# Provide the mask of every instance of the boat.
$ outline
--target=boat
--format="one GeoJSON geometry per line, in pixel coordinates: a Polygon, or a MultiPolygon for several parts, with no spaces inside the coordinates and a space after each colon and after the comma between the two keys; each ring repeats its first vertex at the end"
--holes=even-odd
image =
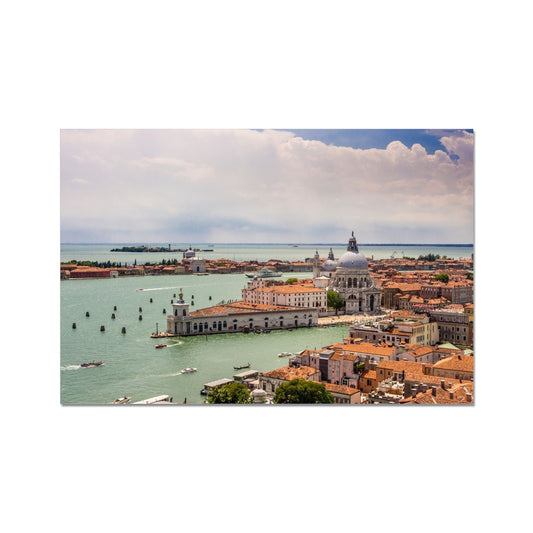
{"type": "Polygon", "coordinates": [[[155,345],[155,348],[162,348],[167,347],[167,344],[159,344],[155,345]]]}
{"type": "Polygon", "coordinates": [[[83,363],[82,362],[81,367],[85,368],[89,367],[93,367],[100,366],[104,364],[104,362],[102,361],[97,362],[93,361],[94,362],[87,363],[83,363]]]}
{"type": "Polygon", "coordinates": [[[271,270],[267,268],[263,268],[259,270],[254,272],[248,272],[244,274],[249,278],[253,278],[257,277],[262,278],[267,278],[280,277],[283,275],[282,274],[271,270]]]}
{"type": "Polygon", "coordinates": [[[283,352],[279,354],[278,353],[278,357],[285,357],[293,355],[291,352],[283,352]]]}
{"type": "Polygon", "coordinates": [[[126,396],[116,399],[113,403],[114,405],[123,404],[130,402],[131,398],[131,397],[126,396]]]}
{"type": "Polygon", "coordinates": [[[182,375],[184,373],[189,373],[196,372],[197,370],[197,368],[193,368],[190,367],[183,369],[181,371],[182,375]]]}
{"type": "Polygon", "coordinates": [[[250,368],[250,366],[251,366],[249,362],[245,365],[236,366],[232,367],[236,370],[250,368]]]}

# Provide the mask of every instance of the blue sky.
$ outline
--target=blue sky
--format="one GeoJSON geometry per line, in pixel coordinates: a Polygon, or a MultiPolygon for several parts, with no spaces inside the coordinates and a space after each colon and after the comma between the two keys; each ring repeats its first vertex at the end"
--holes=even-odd
{"type": "MultiPolygon", "coordinates": [[[[473,129],[457,130],[400,129],[287,129],[306,140],[318,140],[328,145],[342,146],[363,149],[377,148],[384,149],[392,142],[397,140],[409,147],[416,143],[422,145],[430,155],[438,149],[448,153],[447,149],[440,141],[440,137],[452,135],[459,130],[473,133],[473,129]]],[[[452,158],[457,157],[452,154],[452,158]]]]}
{"type": "Polygon", "coordinates": [[[359,242],[388,243],[473,243],[474,135],[470,130],[203,130],[61,130],[61,242],[343,242],[355,227],[359,242]]]}

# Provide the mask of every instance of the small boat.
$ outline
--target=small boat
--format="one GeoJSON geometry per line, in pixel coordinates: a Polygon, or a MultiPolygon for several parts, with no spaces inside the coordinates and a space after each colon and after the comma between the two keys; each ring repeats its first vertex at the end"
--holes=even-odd
{"type": "Polygon", "coordinates": [[[263,268],[259,270],[252,272],[245,272],[245,275],[249,278],[253,278],[257,277],[262,278],[267,278],[280,277],[283,275],[282,274],[271,270],[267,268],[263,268]]]}
{"type": "Polygon", "coordinates": [[[105,363],[102,361],[96,362],[92,361],[94,362],[87,363],[83,363],[82,362],[81,367],[85,368],[90,367],[94,367],[103,365],[105,363]]]}
{"type": "Polygon", "coordinates": [[[123,404],[130,402],[131,398],[131,397],[126,396],[116,399],[113,403],[114,405],[123,404]]]}
{"type": "Polygon", "coordinates": [[[278,357],[285,357],[290,356],[293,354],[290,352],[283,352],[279,354],[278,353],[278,357]]]}
{"type": "Polygon", "coordinates": [[[197,370],[197,368],[193,368],[189,367],[189,368],[182,369],[181,371],[182,375],[184,373],[189,373],[196,372],[197,370]]]}
{"type": "Polygon", "coordinates": [[[251,366],[249,362],[245,365],[236,366],[232,367],[236,370],[250,368],[250,366],[251,366]]]}
{"type": "Polygon", "coordinates": [[[159,344],[155,345],[155,348],[162,348],[167,347],[167,344],[159,344]]]}

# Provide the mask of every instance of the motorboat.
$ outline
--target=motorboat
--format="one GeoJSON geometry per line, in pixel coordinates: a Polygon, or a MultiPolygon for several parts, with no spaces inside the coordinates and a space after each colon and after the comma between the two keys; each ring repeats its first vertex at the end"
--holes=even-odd
{"type": "Polygon", "coordinates": [[[183,369],[181,371],[182,375],[184,373],[189,373],[196,372],[197,370],[197,368],[193,368],[190,367],[183,369]]]}
{"type": "Polygon", "coordinates": [[[126,396],[116,399],[113,403],[114,405],[130,403],[131,397],[126,396]]]}
{"type": "Polygon", "coordinates": [[[283,352],[279,354],[278,353],[278,357],[285,357],[290,356],[293,354],[290,352],[283,352]]]}
{"type": "Polygon", "coordinates": [[[159,344],[155,345],[155,347],[156,349],[161,348],[167,347],[167,344],[159,344]]]}
{"type": "Polygon", "coordinates": [[[95,361],[87,363],[83,363],[82,362],[81,367],[85,368],[92,367],[100,366],[104,364],[104,361],[102,361],[96,362],[95,361]]]}
{"type": "Polygon", "coordinates": [[[253,278],[257,277],[262,278],[269,278],[280,277],[283,275],[282,274],[271,270],[267,268],[263,268],[259,270],[254,272],[248,272],[244,274],[249,278],[253,278]]]}
{"type": "Polygon", "coordinates": [[[244,369],[249,368],[251,367],[249,366],[251,366],[249,362],[245,365],[236,366],[232,367],[236,370],[244,369]]]}

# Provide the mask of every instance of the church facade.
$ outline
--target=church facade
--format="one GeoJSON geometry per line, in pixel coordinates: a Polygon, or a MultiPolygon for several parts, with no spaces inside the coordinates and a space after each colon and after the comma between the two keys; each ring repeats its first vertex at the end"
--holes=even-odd
{"type": "Polygon", "coordinates": [[[335,291],[345,302],[345,312],[348,314],[373,313],[381,311],[381,290],[376,284],[369,271],[368,263],[364,255],[359,252],[356,239],[353,232],[348,242],[347,251],[335,262],[332,250],[320,270],[318,266],[318,252],[315,258],[314,278],[328,278],[327,290],[335,291]]]}

